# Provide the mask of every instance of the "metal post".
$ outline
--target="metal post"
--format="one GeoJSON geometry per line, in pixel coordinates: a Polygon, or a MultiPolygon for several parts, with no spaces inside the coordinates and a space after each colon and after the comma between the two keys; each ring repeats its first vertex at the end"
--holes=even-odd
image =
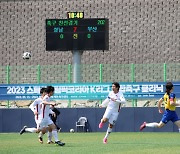
{"type": "Polygon", "coordinates": [[[71,77],[72,79],[71,74],[71,64],[68,64],[68,82],[71,83],[71,77]]]}
{"type": "Polygon", "coordinates": [[[135,68],[134,64],[131,64],[131,81],[134,82],[135,82],[135,68]]]}
{"type": "Polygon", "coordinates": [[[37,79],[38,83],[40,83],[41,77],[40,65],[38,65],[37,68],[37,79]]]}
{"type": "Polygon", "coordinates": [[[99,73],[100,77],[100,83],[102,83],[103,79],[103,65],[101,63],[99,66],[100,75],[99,73]]]}
{"type": "Polygon", "coordinates": [[[73,83],[77,83],[81,82],[81,56],[83,52],[84,51],[72,51],[73,55],[73,83]]]}
{"type": "Polygon", "coordinates": [[[164,63],[164,68],[163,66],[164,70],[164,82],[168,81],[167,80],[167,65],[168,64],[164,63]]]}
{"type": "MultiPolygon", "coordinates": [[[[68,67],[68,82],[71,83],[71,64],[69,64],[68,67]]],[[[72,100],[68,99],[68,106],[70,109],[71,105],[71,101],[72,100]]]]}
{"type": "MultiPolygon", "coordinates": [[[[135,82],[135,68],[134,64],[131,64],[131,81],[134,82],[135,82]]],[[[132,105],[133,107],[137,107],[137,99],[132,99],[132,105]]]]}
{"type": "MultiPolygon", "coordinates": [[[[10,84],[10,68],[8,64],[6,68],[7,75],[6,79],[7,77],[7,84],[10,84]]],[[[8,99],[7,104],[7,108],[10,108],[10,103],[8,99]]]]}
{"type": "MultiPolygon", "coordinates": [[[[103,65],[101,64],[99,65],[99,69],[100,73],[99,71],[100,75],[99,73],[100,79],[99,78],[101,84],[103,81],[103,65]]],[[[100,101],[100,104],[102,104],[102,98],[100,101]]]]}
{"type": "Polygon", "coordinates": [[[6,67],[7,76],[6,80],[7,78],[7,84],[11,83],[10,82],[10,68],[8,64],[6,67]]]}

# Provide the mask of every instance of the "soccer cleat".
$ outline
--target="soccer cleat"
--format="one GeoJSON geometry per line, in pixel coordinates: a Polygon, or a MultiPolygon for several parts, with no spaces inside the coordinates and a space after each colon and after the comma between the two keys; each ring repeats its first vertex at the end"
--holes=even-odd
{"type": "Polygon", "coordinates": [[[146,126],[146,122],[144,122],[140,127],[140,131],[142,131],[146,126]]]}
{"type": "Polygon", "coordinates": [[[99,124],[99,128],[102,128],[104,124],[105,123],[100,122],[99,124]]]}
{"type": "Polygon", "coordinates": [[[26,126],[24,126],[20,131],[20,135],[21,135],[26,131],[24,130],[28,127],[26,126]]]}
{"type": "Polygon", "coordinates": [[[56,141],[55,144],[60,146],[64,146],[66,144],[60,141],[56,141]]]}
{"type": "Polygon", "coordinates": [[[47,144],[54,144],[54,142],[52,141],[47,141],[47,144]]]}
{"type": "Polygon", "coordinates": [[[107,144],[107,138],[104,138],[103,141],[104,144],[107,144]]]}
{"type": "Polygon", "coordinates": [[[41,137],[39,137],[38,141],[42,144],[43,144],[43,138],[41,137]]]}

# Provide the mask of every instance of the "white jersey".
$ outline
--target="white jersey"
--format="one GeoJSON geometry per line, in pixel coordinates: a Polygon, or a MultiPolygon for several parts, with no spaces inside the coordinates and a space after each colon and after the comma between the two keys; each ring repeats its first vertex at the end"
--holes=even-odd
{"type": "Polygon", "coordinates": [[[110,91],[107,99],[109,99],[109,102],[107,106],[107,110],[111,110],[115,112],[119,112],[121,107],[121,104],[125,104],[125,102],[126,102],[122,92],[119,91],[119,92],[115,94],[112,90],[111,93],[110,91]],[[117,101],[112,101],[111,98],[117,99],[115,100],[117,101]]]}
{"type": "Polygon", "coordinates": [[[50,105],[44,104],[43,105],[43,101],[50,102],[50,97],[47,95],[45,95],[42,102],[41,103],[41,107],[40,120],[45,119],[49,119],[49,114],[50,114],[52,110],[50,109],[50,105]]]}
{"type": "Polygon", "coordinates": [[[40,106],[42,102],[43,98],[42,100],[42,97],[40,97],[36,99],[29,107],[34,113],[35,111],[39,114],[35,115],[35,121],[38,120],[39,120],[39,118],[41,110],[41,106],[40,106]]]}

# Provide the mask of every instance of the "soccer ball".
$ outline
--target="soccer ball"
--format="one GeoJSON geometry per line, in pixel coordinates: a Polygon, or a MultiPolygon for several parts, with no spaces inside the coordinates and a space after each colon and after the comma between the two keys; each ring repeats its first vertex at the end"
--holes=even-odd
{"type": "Polygon", "coordinates": [[[73,133],[74,133],[74,129],[70,129],[70,132],[73,133]]]}
{"type": "Polygon", "coordinates": [[[23,55],[23,59],[30,59],[31,57],[31,53],[27,52],[24,52],[23,55]]]}

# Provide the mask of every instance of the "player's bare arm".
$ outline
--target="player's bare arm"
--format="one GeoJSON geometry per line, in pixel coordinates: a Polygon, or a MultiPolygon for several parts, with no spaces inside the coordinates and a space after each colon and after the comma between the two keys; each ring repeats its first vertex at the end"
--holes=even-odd
{"type": "Polygon", "coordinates": [[[158,102],[158,109],[159,113],[163,113],[163,110],[161,109],[161,105],[163,101],[163,98],[161,98],[158,102]]]}
{"type": "Polygon", "coordinates": [[[56,103],[54,102],[50,102],[44,101],[41,103],[48,105],[56,105],[56,103]]]}

